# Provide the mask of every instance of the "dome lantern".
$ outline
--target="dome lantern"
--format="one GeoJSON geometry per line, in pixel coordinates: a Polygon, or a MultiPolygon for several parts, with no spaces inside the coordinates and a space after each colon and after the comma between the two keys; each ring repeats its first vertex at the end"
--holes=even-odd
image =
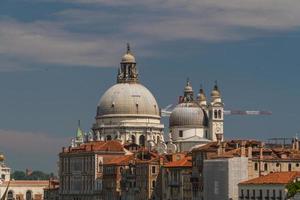
{"type": "Polygon", "coordinates": [[[185,87],[184,90],[184,102],[193,102],[194,98],[194,94],[193,89],[189,80],[189,78],[187,78],[187,82],[185,87]]]}
{"type": "Polygon", "coordinates": [[[138,82],[138,72],[137,70],[135,58],[131,52],[130,46],[131,45],[127,44],[127,50],[125,54],[122,57],[119,70],[118,71],[117,83],[133,83],[138,82]]]}

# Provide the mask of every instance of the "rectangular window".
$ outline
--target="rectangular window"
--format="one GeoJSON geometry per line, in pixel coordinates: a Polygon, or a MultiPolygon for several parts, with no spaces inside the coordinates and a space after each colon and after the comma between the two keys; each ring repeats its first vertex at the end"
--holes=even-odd
{"type": "Polygon", "coordinates": [[[269,195],[269,190],[266,190],[266,197],[264,198],[269,199],[270,193],[269,195]]]}
{"type": "Polygon", "coordinates": [[[268,169],[268,164],[266,162],[264,165],[264,170],[267,171],[268,169]]]}
{"type": "Polygon", "coordinates": [[[181,130],[179,130],[179,137],[183,137],[183,131],[181,130]]]}
{"type": "Polygon", "coordinates": [[[260,188],[259,193],[259,198],[262,198],[263,196],[263,192],[260,188]]]}
{"type": "Polygon", "coordinates": [[[241,193],[241,194],[240,198],[243,199],[244,197],[244,190],[242,188],[241,193]]]}
{"type": "Polygon", "coordinates": [[[156,172],[156,167],[154,166],[152,166],[152,174],[155,174],[156,172]]]}
{"type": "Polygon", "coordinates": [[[282,190],[280,190],[279,193],[279,199],[281,200],[282,198],[282,190]]]}
{"type": "Polygon", "coordinates": [[[258,169],[258,163],[256,162],[255,161],[254,166],[255,171],[259,170],[258,169]]]}

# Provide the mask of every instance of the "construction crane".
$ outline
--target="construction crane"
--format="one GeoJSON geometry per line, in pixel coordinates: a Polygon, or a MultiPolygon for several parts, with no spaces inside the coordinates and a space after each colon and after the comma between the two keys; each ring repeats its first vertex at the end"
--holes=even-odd
{"type": "Polygon", "coordinates": [[[268,111],[259,111],[253,110],[249,111],[249,110],[244,111],[240,110],[224,110],[224,114],[227,115],[272,115],[272,112],[268,111]]]}
{"type": "MultiPolygon", "coordinates": [[[[264,111],[250,110],[224,110],[224,115],[272,115],[272,112],[268,111],[264,111]]],[[[169,117],[171,115],[173,108],[172,109],[173,104],[170,104],[161,110],[162,116],[165,117],[169,117]]]]}

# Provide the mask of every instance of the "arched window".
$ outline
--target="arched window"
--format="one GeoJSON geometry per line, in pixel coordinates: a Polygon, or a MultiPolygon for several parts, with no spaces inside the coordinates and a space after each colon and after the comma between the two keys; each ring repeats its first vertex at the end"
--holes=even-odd
{"type": "Polygon", "coordinates": [[[155,188],[155,180],[153,180],[152,183],[152,187],[155,188]]]}
{"type": "Polygon", "coordinates": [[[136,143],[136,138],[133,134],[131,137],[132,143],[136,143]]]}
{"type": "Polygon", "coordinates": [[[157,143],[161,142],[160,141],[160,136],[157,136],[157,143]]]}
{"type": "Polygon", "coordinates": [[[217,119],[218,115],[217,117],[218,113],[217,110],[214,110],[214,118],[217,119]]]}
{"type": "Polygon", "coordinates": [[[142,134],[139,138],[139,145],[141,146],[145,146],[145,136],[143,135],[142,134]]]}
{"type": "Polygon", "coordinates": [[[7,195],[7,200],[13,200],[13,192],[14,191],[10,190],[7,195]]]}
{"type": "Polygon", "coordinates": [[[106,138],[107,141],[110,141],[112,139],[111,136],[112,135],[107,135],[106,138]]]}
{"type": "Polygon", "coordinates": [[[28,190],[26,193],[26,200],[32,200],[32,191],[28,190]]]}
{"type": "Polygon", "coordinates": [[[221,119],[222,117],[222,111],[220,110],[218,110],[218,118],[221,119]]]}
{"type": "Polygon", "coordinates": [[[288,165],[288,171],[292,171],[292,166],[290,162],[288,165]]]}

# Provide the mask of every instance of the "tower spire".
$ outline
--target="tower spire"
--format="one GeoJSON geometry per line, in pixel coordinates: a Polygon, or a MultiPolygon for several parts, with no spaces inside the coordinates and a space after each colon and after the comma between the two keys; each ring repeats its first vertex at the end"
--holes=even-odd
{"type": "Polygon", "coordinates": [[[214,90],[218,90],[218,82],[219,81],[215,80],[214,90]]]}
{"type": "Polygon", "coordinates": [[[128,42],[127,45],[127,54],[130,54],[131,52],[130,48],[130,44],[128,42]]]}

